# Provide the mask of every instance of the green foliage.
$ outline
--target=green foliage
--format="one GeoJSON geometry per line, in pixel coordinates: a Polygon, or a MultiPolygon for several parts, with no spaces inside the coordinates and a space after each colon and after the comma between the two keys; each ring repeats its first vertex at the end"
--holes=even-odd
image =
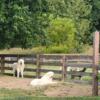
{"type": "MultiPolygon", "coordinates": [[[[73,20],[72,20],[68,18],[57,18],[55,19],[50,22],[50,26],[48,27],[46,37],[47,37],[47,41],[48,41],[47,45],[51,45],[58,46],[59,50],[57,51],[61,52],[61,49],[65,49],[64,48],[63,44],[64,45],[66,45],[66,48],[67,52],[72,51],[76,44],[75,37],[75,33],[76,31],[75,26],[73,20]],[[61,48],[60,47],[61,44],[61,48]]],[[[55,47],[55,52],[57,49],[57,47],[55,47]]]]}
{"type": "Polygon", "coordinates": [[[0,26],[1,24],[0,31],[0,48],[7,48],[14,47],[29,48],[33,46],[34,46],[34,40],[36,40],[36,39],[35,35],[37,34],[44,35],[40,33],[43,33],[39,31],[43,30],[42,29],[41,26],[42,26],[40,21],[42,20],[40,19],[39,19],[41,15],[41,3],[40,1],[42,0],[37,0],[33,2],[32,0],[29,1],[25,0],[21,0],[17,1],[17,0],[10,1],[6,0],[4,0],[0,1],[1,8],[0,11],[0,26]]]}
{"type": "Polygon", "coordinates": [[[92,21],[92,25],[91,29],[92,31],[99,30],[100,30],[100,0],[94,0],[90,1],[90,2],[92,6],[91,17],[92,21]]]}
{"type": "Polygon", "coordinates": [[[13,4],[12,10],[14,11],[14,15],[12,16],[13,18],[13,23],[14,21],[13,26],[13,30],[15,34],[12,41],[11,46],[16,46],[14,45],[19,46],[23,48],[26,48],[31,46],[32,44],[32,38],[33,40],[32,35],[32,29],[31,31],[32,27],[32,20],[30,16],[30,13],[28,11],[28,7],[27,6],[23,7],[19,7],[21,6],[15,4],[14,6],[13,4]]]}
{"type": "Polygon", "coordinates": [[[73,19],[73,20],[75,24],[76,30],[77,30],[76,37],[79,43],[79,45],[81,44],[90,43],[88,42],[92,40],[89,38],[89,39],[86,37],[92,36],[90,32],[91,26],[90,27],[91,21],[91,17],[90,17],[92,9],[92,6],[89,1],[85,0],[48,0],[49,6],[50,4],[49,8],[53,14],[53,15],[57,17],[58,16],[63,17],[61,18],[65,17],[68,18],[73,19]]]}
{"type": "Polygon", "coordinates": [[[58,46],[50,46],[46,48],[46,53],[71,53],[74,52],[72,53],[76,52],[71,48],[69,48],[65,45],[60,45],[58,46]]]}
{"type": "Polygon", "coordinates": [[[83,75],[82,80],[87,81],[91,81],[92,79],[92,77],[88,76],[84,76],[83,75]]]}
{"type": "Polygon", "coordinates": [[[98,0],[34,0],[34,3],[33,0],[0,0],[0,49],[7,48],[16,47],[27,48],[31,48],[35,46],[47,46],[52,45],[56,46],[61,45],[65,45],[69,48],[70,52],[75,48],[78,52],[84,44],[92,44],[93,34],[94,30],[100,30],[100,1],[98,0]]]}
{"type": "Polygon", "coordinates": [[[77,30],[76,37],[79,43],[79,46],[81,44],[88,43],[88,38],[86,38],[92,36],[90,34],[92,33],[89,33],[90,29],[91,20],[90,16],[92,7],[87,1],[83,0],[73,0],[67,1],[69,0],[66,1],[67,11],[67,16],[73,19],[74,19],[76,28],[77,30]]]}

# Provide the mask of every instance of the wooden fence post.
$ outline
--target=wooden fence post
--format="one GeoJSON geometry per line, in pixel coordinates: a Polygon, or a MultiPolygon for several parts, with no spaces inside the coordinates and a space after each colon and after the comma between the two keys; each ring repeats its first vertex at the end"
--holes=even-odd
{"type": "Polygon", "coordinates": [[[66,79],[66,71],[67,73],[66,68],[66,56],[64,55],[62,59],[62,81],[65,81],[66,79]]]}
{"type": "Polygon", "coordinates": [[[41,67],[40,64],[40,56],[41,55],[37,54],[37,63],[36,61],[37,67],[37,73],[36,71],[37,76],[36,74],[37,78],[40,78],[40,70],[41,72],[40,67],[41,67]]]}
{"type": "Polygon", "coordinates": [[[98,72],[99,58],[99,33],[97,30],[94,34],[93,48],[93,81],[92,94],[93,96],[97,96],[98,94],[98,72]]]}
{"type": "Polygon", "coordinates": [[[4,56],[1,56],[1,74],[4,74],[4,68],[5,64],[4,60],[4,56]]]}
{"type": "Polygon", "coordinates": [[[17,63],[20,58],[19,55],[17,55],[17,63]]]}

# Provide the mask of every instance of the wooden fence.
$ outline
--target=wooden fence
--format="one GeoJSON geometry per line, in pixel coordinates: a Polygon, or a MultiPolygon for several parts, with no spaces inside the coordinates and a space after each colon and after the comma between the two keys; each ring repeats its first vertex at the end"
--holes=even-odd
{"type": "Polygon", "coordinates": [[[11,66],[15,61],[16,63],[19,58],[23,58],[25,61],[25,70],[26,74],[23,76],[28,77],[39,77],[37,78],[41,77],[42,73],[48,72],[49,71],[53,71],[54,73],[59,75],[58,79],[65,80],[67,79],[67,75],[74,75],[78,76],[76,75],[87,76],[92,76],[92,72],[80,72],[76,71],[78,72],[67,71],[67,69],[69,66],[72,67],[88,68],[92,68],[93,64],[93,56],[89,55],[73,54],[41,54],[27,55],[19,54],[21,55],[17,54],[0,54],[0,64],[1,74],[10,75],[12,75],[12,68],[11,66]],[[44,67],[45,65],[45,69],[44,67]]]}

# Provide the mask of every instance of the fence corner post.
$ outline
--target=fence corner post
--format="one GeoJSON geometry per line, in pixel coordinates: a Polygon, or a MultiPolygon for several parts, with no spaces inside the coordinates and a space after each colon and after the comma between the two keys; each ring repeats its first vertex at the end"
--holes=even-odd
{"type": "Polygon", "coordinates": [[[99,59],[99,33],[97,30],[94,34],[93,48],[93,69],[92,67],[93,71],[93,81],[92,86],[93,84],[92,89],[92,95],[94,96],[98,96],[98,73],[99,59]]]}

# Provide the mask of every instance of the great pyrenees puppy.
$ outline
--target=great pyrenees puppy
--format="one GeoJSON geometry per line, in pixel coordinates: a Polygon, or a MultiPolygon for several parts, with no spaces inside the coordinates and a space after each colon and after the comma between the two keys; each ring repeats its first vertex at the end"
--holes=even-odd
{"type": "Polygon", "coordinates": [[[24,60],[23,59],[19,59],[17,63],[13,63],[12,68],[13,66],[13,76],[15,76],[15,72],[17,71],[17,77],[19,78],[20,73],[22,78],[23,78],[24,66],[25,68],[24,60]]]}
{"type": "Polygon", "coordinates": [[[54,74],[54,72],[50,71],[48,72],[44,75],[44,76],[39,79],[33,79],[30,84],[30,85],[35,86],[41,86],[55,83],[57,82],[54,82],[52,78],[54,74]]]}

